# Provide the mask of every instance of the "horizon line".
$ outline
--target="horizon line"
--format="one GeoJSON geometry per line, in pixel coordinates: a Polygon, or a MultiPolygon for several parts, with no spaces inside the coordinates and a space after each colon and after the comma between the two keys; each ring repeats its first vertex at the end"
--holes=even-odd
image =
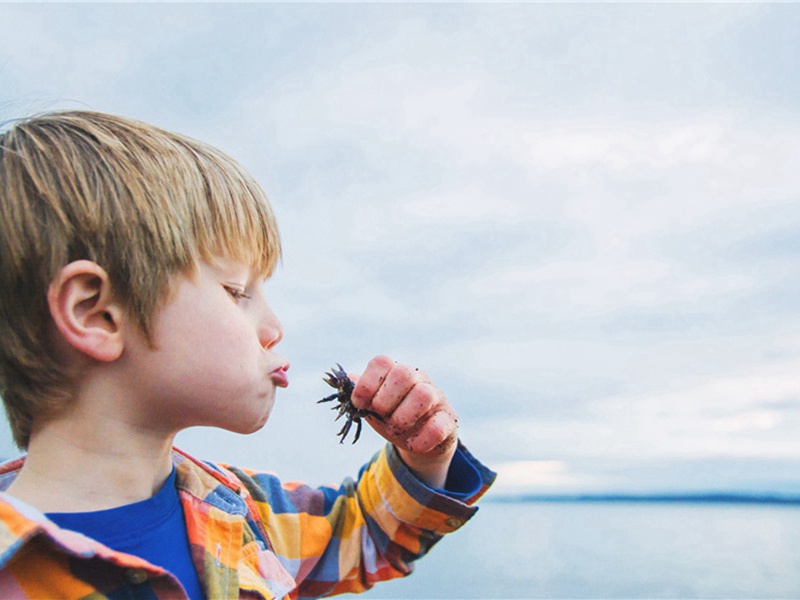
{"type": "Polygon", "coordinates": [[[534,493],[486,495],[485,501],[501,503],[540,503],[551,502],[574,503],[612,503],[616,502],[647,503],[694,503],[800,505],[800,494],[796,493],[758,492],[661,492],[657,493],[643,492],[639,493],[631,492],[597,492],[589,493],[543,494],[534,493]]]}

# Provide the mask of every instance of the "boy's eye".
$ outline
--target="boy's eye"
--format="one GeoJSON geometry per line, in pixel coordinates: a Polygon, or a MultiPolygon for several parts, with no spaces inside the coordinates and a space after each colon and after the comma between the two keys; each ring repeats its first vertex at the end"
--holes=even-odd
{"type": "Polygon", "coordinates": [[[252,296],[237,288],[229,286],[223,286],[232,298],[237,302],[243,299],[250,299],[252,296]]]}

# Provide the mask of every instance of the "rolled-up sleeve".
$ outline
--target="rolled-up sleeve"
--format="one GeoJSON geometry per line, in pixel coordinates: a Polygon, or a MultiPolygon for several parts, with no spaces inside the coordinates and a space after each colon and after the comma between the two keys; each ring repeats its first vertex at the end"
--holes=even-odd
{"type": "Polygon", "coordinates": [[[463,445],[459,445],[459,453],[475,471],[480,478],[479,488],[470,496],[462,499],[427,486],[418,479],[403,462],[393,446],[387,445],[385,451],[378,455],[372,474],[374,478],[378,496],[370,506],[377,512],[387,511],[403,523],[441,535],[454,531],[468,521],[479,510],[474,504],[486,491],[497,476],[473,457],[463,445]]]}
{"type": "Polygon", "coordinates": [[[236,474],[249,490],[259,512],[258,519],[266,532],[271,550],[299,585],[292,597],[311,598],[369,589],[377,582],[404,576],[412,571],[414,561],[425,555],[442,536],[458,529],[478,511],[474,504],[493,482],[496,475],[471,455],[463,446],[459,445],[460,460],[465,460],[480,480],[473,493],[463,498],[430,488],[416,478],[400,458],[394,447],[388,444],[361,469],[357,480],[347,479],[337,488],[325,486],[314,488],[301,483],[281,483],[274,475],[234,469],[236,474]]]}

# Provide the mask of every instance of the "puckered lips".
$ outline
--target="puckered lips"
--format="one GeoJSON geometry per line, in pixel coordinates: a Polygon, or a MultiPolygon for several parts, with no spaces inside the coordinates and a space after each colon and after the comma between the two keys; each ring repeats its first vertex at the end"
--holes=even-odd
{"type": "Polygon", "coordinates": [[[289,383],[287,372],[289,368],[289,364],[287,363],[282,365],[271,372],[270,377],[272,381],[276,386],[284,388],[288,387],[289,383]]]}

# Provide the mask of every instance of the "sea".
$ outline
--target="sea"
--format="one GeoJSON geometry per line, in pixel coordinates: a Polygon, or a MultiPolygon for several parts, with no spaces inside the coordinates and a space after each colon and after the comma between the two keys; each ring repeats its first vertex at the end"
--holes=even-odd
{"type": "Polygon", "coordinates": [[[414,573],[407,578],[383,583],[364,594],[345,597],[368,599],[462,599],[543,598],[576,599],[647,598],[704,599],[783,598],[800,599],[800,503],[773,504],[767,503],[692,501],[490,501],[485,498],[473,519],[462,529],[446,537],[417,563],[414,573]]]}

